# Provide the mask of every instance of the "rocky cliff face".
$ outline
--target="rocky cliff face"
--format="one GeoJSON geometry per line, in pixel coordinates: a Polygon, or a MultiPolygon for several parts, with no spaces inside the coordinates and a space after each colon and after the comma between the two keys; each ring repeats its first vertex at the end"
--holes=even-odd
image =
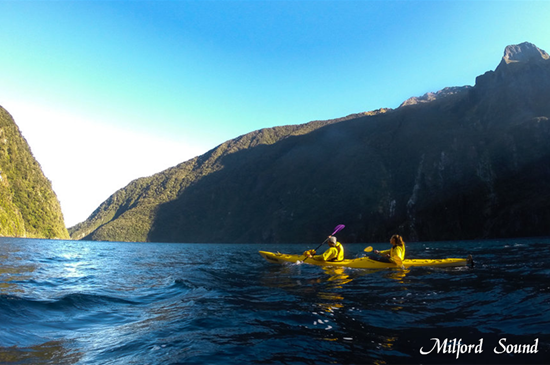
{"type": "Polygon", "coordinates": [[[355,115],[339,120],[257,131],[227,142],[206,154],[149,178],[140,179],[114,194],[86,221],[70,230],[73,238],[116,240],[183,242],[298,242],[313,241],[337,223],[346,223],[346,230],[340,234],[344,242],[386,241],[392,233],[400,233],[408,240],[441,240],[543,235],[550,235],[550,143],[550,62],[547,53],[528,43],[506,47],[503,59],[496,69],[478,77],[474,87],[447,88],[439,92],[408,100],[399,108],[355,115]]]}
{"type": "Polygon", "coordinates": [[[63,217],[59,203],[49,181],[44,175],[39,164],[34,158],[27,143],[21,134],[11,115],[0,106],[0,236],[8,236],[38,238],[57,238],[68,239],[69,235],[65,227],[63,217]]]}
{"type": "Polygon", "coordinates": [[[430,102],[441,99],[461,93],[465,90],[470,88],[470,86],[464,86],[462,87],[447,87],[439,91],[435,92],[431,92],[427,93],[420,97],[412,97],[408,99],[400,105],[400,107],[430,102]]]}

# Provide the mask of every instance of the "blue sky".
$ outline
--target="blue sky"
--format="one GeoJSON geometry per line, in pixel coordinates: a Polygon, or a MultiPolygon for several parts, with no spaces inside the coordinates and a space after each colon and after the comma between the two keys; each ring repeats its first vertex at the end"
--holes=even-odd
{"type": "Polygon", "coordinates": [[[550,1],[414,1],[278,0],[107,1],[0,1],[0,104],[12,114],[60,199],[67,225],[71,226],[87,218],[98,205],[133,179],[150,175],[201,154],[227,140],[261,128],[335,118],[383,107],[397,108],[405,99],[449,86],[475,85],[475,77],[497,66],[507,45],[528,41],[550,52],[550,1]]]}

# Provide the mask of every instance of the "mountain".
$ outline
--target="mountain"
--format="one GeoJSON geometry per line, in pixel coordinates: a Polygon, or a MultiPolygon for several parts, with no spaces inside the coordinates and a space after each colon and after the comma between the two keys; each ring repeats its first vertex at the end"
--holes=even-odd
{"type": "Polygon", "coordinates": [[[73,239],[170,242],[299,242],[318,241],[340,222],[347,225],[338,238],[345,242],[386,241],[391,234],[400,233],[409,241],[466,239],[550,235],[550,128],[550,61],[547,53],[529,43],[507,46],[498,68],[476,78],[475,86],[453,87],[407,100],[399,108],[352,115],[341,119],[259,130],[226,142],[207,153],[150,177],[135,180],[111,196],[85,221],[69,230],[73,239]]]}
{"type": "Polygon", "coordinates": [[[21,134],[12,117],[4,108],[0,107],[0,236],[8,236],[38,238],[53,238],[68,239],[69,235],[65,225],[59,202],[53,190],[50,182],[44,175],[39,164],[35,159],[26,141],[21,134]]]}

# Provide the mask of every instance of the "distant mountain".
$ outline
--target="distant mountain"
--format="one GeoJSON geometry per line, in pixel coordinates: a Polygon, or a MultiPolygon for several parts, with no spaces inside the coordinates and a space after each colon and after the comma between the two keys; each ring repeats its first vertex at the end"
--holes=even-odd
{"type": "Polygon", "coordinates": [[[68,239],[69,235],[65,225],[59,202],[53,190],[50,182],[44,175],[39,164],[35,159],[26,141],[21,134],[11,115],[0,106],[0,236],[7,236],[37,238],[55,238],[68,239]]]}
{"type": "Polygon", "coordinates": [[[317,241],[339,223],[347,224],[339,237],[345,242],[386,241],[391,234],[400,233],[409,241],[487,238],[550,235],[550,62],[548,54],[529,42],[506,47],[503,59],[496,69],[478,77],[475,86],[453,87],[408,100],[395,110],[386,109],[350,116],[342,119],[259,130],[226,142],[205,154],[150,177],[135,180],[111,196],[85,221],[69,230],[73,239],[125,241],[186,242],[302,242],[317,241]]]}

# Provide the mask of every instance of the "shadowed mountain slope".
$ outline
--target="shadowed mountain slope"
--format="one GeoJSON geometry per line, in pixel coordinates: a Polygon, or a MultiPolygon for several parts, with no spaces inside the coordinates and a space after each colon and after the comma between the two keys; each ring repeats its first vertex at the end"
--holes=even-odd
{"type": "Polygon", "coordinates": [[[400,233],[408,240],[435,240],[544,235],[550,234],[550,148],[547,142],[550,135],[550,60],[546,53],[529,42],[507,47],[502,61],[495,70],[478,77],[474,87],[454,87],[407,100],[398,109],[359,114],[338,120],[260,130],[229,141],[203,155],[150,177],[136,180],[114,194],[93,213],[88,220],[70,229],[72,237],[76,239],[182,242],[298,242],[317,241],[321,232],[328,232],[338,223],[346,223],[346,230],[339,233],[343,242],[385,241],[392,233],[400,233]]]}

